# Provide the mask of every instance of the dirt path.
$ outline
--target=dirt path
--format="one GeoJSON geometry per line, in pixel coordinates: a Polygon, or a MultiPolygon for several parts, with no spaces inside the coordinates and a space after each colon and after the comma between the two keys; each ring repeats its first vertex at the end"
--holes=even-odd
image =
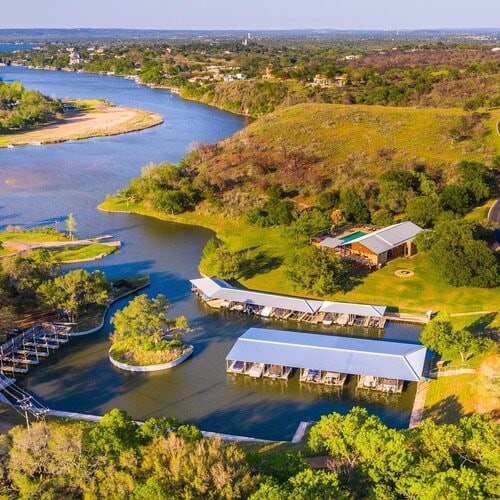
{"type": "Polygon", "coordinates": [[[98,110],[84,113],[80,113],[55,123],[43,126],[39,129],[16,134],[0,135],[0,147],[5,147],[11,145],[15,146],[33,144],[37,145],[102,136],[115,135],[144,129],[163,123],[162,117],[158,114],[130,108],[110,106],[101,106],[98,110]]]}

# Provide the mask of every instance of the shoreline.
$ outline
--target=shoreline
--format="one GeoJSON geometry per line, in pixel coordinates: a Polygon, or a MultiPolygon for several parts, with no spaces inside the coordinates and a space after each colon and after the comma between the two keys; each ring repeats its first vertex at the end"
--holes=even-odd
{"type": "MultiPolygon", "coordinates": [[[[154,90],[168,90],[171,94],[176,96],[183,100],[198,103],[213,108],[250,120],[254,120],[257,118],[249,114],[240,113],[218,106],[204,102],[199,99],[182,96],[176,87],[171,87],[159,84],[153,84],[144,82],[131,77],[135,77],[139,75],[128,75],[102,74],[98,72],[83,71],[74,71],[74,72],[84,74],[100,76],[105,76],[119,78],[135,82],[139,85],[147,87],[154,90]]],[[[60,69],[31,66],[25,66],[21,65],[20,67],[27,69],[31,69],[43,71],[55,71],[73,72],[72,70],[66,69],[60,69]]]]}
{"type": "Polygon", "coordinates": [[[163,117],[156,113],[135,108],[98,103],[90,108],[58,121],[43,125],[36,129],[0,135],[0,148],[9,148],[33,145],[39,146],[99,137],[107,137],[145,130],[164,123],[163,117]]]}

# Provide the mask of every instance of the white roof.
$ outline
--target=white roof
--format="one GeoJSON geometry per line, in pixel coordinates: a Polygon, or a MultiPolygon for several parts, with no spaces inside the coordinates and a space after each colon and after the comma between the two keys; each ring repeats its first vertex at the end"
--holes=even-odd
{"type": "Polygon", "coordinates": [[[226,282],[218,278],[199,278],[190,281],[203,295],[207,299],[218,299],[241,303],[251,304],[259,306],[265,306],[293,311],[314,313],[318,312],[347,313],[367,317],[380,317],[385,314],[386,306],[325,301],[264,293],[250,290],[234,288],[226,282]]]}
{"type": "Polygon", "coordinates": [[[363,304],[355,304],[340,302],[336,302],[324,301],[319,310],[320,312],[341,314],[344,313],[367,317],[384,317],[386,310],[386,306],[363,304]]]}
{"type": "Polygon", "coordinates": [[[419,226],[410,221],[405,221],[361,236],[343,244],[348,245],[354,243],[360,243],[377,254],[380,254],[393,248],[403,243],[411,240],[419,233],[423,231],[419,226]]]}
{"type": "Polygon", "coordinates": [[[319,309],[323,302],[316,300],[270,294],[248,290],[234,288],[224,281],[217,278],[202,278],[189,281],[209,299],[220,299],[260,306],[266,306],[274,308],[279,308],[293,311],[313,313],[319,309]]]}
{"type": "Polygon", "coordinates": [[[326,237],[318,243],[318,245],[330,248],[336,248],[342,245],[343,241],[341,239],[332,237],[326,237]]]}
{"type": "Polygon", "coordinates": [[[236,342],[225,359],[232,361],[257,362],[267,364],[274,364],[296,368],[305,368],[359,375],[368,375],[410,381],[419,381],[422,375],[426,353],[426,348],[421,345],[395,342],[334,336],[255,328],[249,328],[236,342]]]}

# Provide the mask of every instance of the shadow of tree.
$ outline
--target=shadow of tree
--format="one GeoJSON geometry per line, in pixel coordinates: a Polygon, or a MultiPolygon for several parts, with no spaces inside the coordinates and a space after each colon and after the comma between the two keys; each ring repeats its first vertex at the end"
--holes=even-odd
{"type": "Polygon", "coordinates": [[[495,318],[497,313],[493,312],[484,315],[480,317],[473,322],[469,325],[468,325],[466,329],[473,333],[485,332],[484,331],[489,329],[488,328],[495,318]]]}
{"type": "Polygon", "coordinates": [[[247,279],[252,277],[258,274],[265,273],[277,268],[283,263],[283,258],[275,256],[268,255],[265,251],[260,251],[255,255],[251,257],[246,259],[242,267],[241,272],[241,277],[247,279]]]}
{"type": "Polygon", "coordinates": [[[464,414],[463,408],[462,404],[458,401],[457,397],[453,395],[454,396],[449,396],[443,400],[425,409],[424,418],[429,418],[440,424],[445,423],[457,423],[464,414]]]}

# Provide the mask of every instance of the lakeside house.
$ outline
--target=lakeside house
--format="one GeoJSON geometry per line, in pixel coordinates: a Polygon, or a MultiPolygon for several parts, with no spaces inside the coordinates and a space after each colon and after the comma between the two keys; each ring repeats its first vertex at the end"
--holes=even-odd
{"type": "Polygon", "coordinates": [[[343,257],[348,258],[368,267],[380,267],[390,260],[401,257],[409,257],[416,254],[417,250],[413,241],[417,234],[423,231],[422,228],[410,221],[405,221],[371,232],[367,233],[360,231],[340,237],[327,237],[317,243],[319,247],[333,249],[343,257]]]}
{"type": "Polygon", "coordinates": [[[78,65],[82,63],[84,61],[83,60],[78,52],[74,49],[73,49],[70,54],[69,59],[69,64],[72,65],[78,65]]]}

